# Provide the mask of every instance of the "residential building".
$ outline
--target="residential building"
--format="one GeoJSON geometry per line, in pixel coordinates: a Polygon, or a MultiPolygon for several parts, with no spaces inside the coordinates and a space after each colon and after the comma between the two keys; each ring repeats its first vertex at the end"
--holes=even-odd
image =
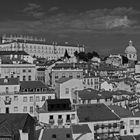
{"type": "Polygon", "coordinates": [[[140,117],[139,113],[134,114],[134,112],[133,114],[130,110],[117,106],[109,106],[113,112],[115,112],[121,119],[120,118],[121,122],[121,125],[120,136],[126,136],[133,135],[131,136],[138,135],[140,134],[140,117]]]}
{"type": "Polygon", "coordinates": [[[78,89],[75,93],[77,98],[76,97],[77,104],[99,104],[103,103],[107,105],[108,105],[112,104],[113,100],[113,97],[111,92],[104,91],[100,92],[92,89],[85,89],[83,90],[79,90],[78,92],[78,89]]]}
{"type": "Polygon", "coordinates": [[[99,76],[92,75],[91,73],[87,73],[89,74],[85,74],[83,80],[84,89],[85,88],[91,88],[97,90],[99,90],[100,87],[99,82],[99,76]]]}
{"type": "Polygon", "coordinates": [[[109,55],[106,59],[105,61],[107,65],[108,64],[119,67],[122,65],[122,56],[120,55],[109,55]]]}
{"type": "Polygon", "coordinates": [[[34,57],[32,57],[24,51],[0,51],[0,56],[2,60],[3,61],[7,61],[7,63],[9,59],[10,60],[14,62],[12,63],[20,63],[20,61],[25,61],[25,62],[33,64],[34,59],[32,58],[34,57]]]}
{"type": "Polygon", "coordinates": [[[52,99],[50,100],[46,100],[46,101],[42,107],[38,109],[38,116],[39,122],[40,122],[50,125],[50,127],[60,126],[59,127],[65,126],[69,126],[74,123],[75,125],[77,122],[77,114],[75,109],[73,107],[72,109],[71,103],[69,99],[52,99]]]}
{"type": "Polygon", "coordinates": [[[20,81],[31,81],[35,80],[35,70],[36,72],[35,68],[35,64],[20,64],[18,63],[14,64],[12,63],[8,64],[10,63],[6,64],[4,62],[4,64],[0,62],[0,78],[10,78],[15,77],[19,78],[20,81]]]}
{"type": "Polygon", "coordinates": [[[56,64],[58,65],[54,65],[56,66],[52,68],[51,79],[51,84],[53,88],[55,87],[56,83],[57,80],[61,78],[66,78],[64,77],[69,78],[75,78],[79,79],[83,78],[83,69],[75,67],[75,65],[73,64],[69,65],[65,64],[56,64]]]}
{"type": "Polygon", "coordinates": [[[104,91],[104,90],[107,91],[113,91],[114,87],[114,84],[107,80],[105,81],[101,81],[100,85],[100,89],[104,91]]]}
{"type": "Polygon", "coordinates": [[[74,91],[75,92],[77,90],[83,90],[83,84],[82,79],[68,78],[61,78],[57,81],[56,82],[55,90],[56,96],[57,98],[62,99],[70,99],[70,100],[72,104],[75,103],[76,103],[76,99],[74,91]]]}
{"type": "Polygon", "coordinates": [[[36,112],[38,108],[42,106],[45,102],[46,99],[53,99],[55,98],[55,94],[54,91],[53,91],[44,85],[42,82],[38,81],[25,81],[20,83],[20,91],[15,93],[12,93],[0,94],[0,105],[1,103],[0,109],[0,113],[28,113],[32,116],[38,117],[37,116],[37,112],[36,112]]]}
{"type": "Polygon", "coordinates": [[[89,127],[92,133],[92,136],[94,140],[101,139],[107,139],[115,137],[117,135],[119,135],[120,129],[120,118],[105,105],[103,104],[89,104],[87,105],[78,105],[77,109],[78,123],[81,124],[88,124],[89,127]]]}
{"type": "Polygon", "coordinates": [[[44,83],[45,83],[45,69],[47,68],[37,68],[36,73],[36,80],[40,81],[44,83]]]}
{"type": "Polygon", "coordinates": [[[18,78],[1,78],[0,81],[0,94],[6,94],[4,95],[9,94],[18,93],[20,90],[20,83],[18,78]]]}
{"type": "Polygon", "coordinates": [[[45,139],[49,140],[47,139],[51,140],[55,140],[53,139],[60,140],[73,140],[73,137],[71,128],[50,128],[52,129],[44,128],[46,129],[41,129],[36,131],[36,133],[38,133],[36,137],[36,140],[47,140],[45,139]]]}
{"type": "Polygon", "coordinates": [[[35,133],[35,120],[28,114],[20,114],[16,113],[18,114],[0,114],[0,139],[3,140],[32,140],[36,137],[34,137],[35,133]]]}

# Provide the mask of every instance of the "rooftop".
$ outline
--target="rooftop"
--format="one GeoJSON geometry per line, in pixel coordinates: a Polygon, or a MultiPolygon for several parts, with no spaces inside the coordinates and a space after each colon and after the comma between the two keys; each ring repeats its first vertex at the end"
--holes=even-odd
{"type": "Polygon", "coordinates": [[[0,85],[19,85],[19,79],[17,78],[1,78],[0,81],[0,85]]]}
{"type": "Polygon", "coordinates": [[[133,116],[133,113],[129,110],[116,105],[110,105],[109,108],[117,114],[120,118],[131,117],[133,116]]]}
{"type": "Polygon", "coordinates": [[[55,140],[53,139],[61,140],[70,139],[68,140],[73,140],[72,137],[72,132],[70,128],[56,128],[52,129],[44,129],[41,140],[55,140]]]}
{"type": "Polygon", "coordinates": [[[66,78],[61,78],[56,81],[56,82],[61,84],[62,83],[66,82],[72,79],[73,78],[64,77],[66,78]]]}
{"type": "Polygon", "coordinates": [[[83,125],[78,124],[76,125],[72,125],[72,130],[73,134],[78,134],[87,133],[91,133],[91,131],[88,125],[89,124],[81,124],[83,125]]]}
{"type": "Polygon", "coordinates": [[[20,129],[23,130],[26,124],[26,122],[28,117],[32,118],[31,117],[29,114],[19,113],[21,114],[18,113],[14,114],[0,114],[0,135],[6,136],[4,135],[10,135],[14,132],[13,130],[17,131],[18,130],[20,129]]]}
{"type": "Polygon", "coordinates": [[[0,55],[30,55],[24,51],[0,51],[0,55]]]}
{"type": "Polygon", "coordinates": [[[87,105],[80,105],[76,108],[79,108],[77,109],[77,113],[79,120],[79,122],[91,122],[104,121],[117,120],[121,119],[111,111],[106,105],[102,104],[89,104],[87,105]]]}
{"type": "Polygon", "coordinates": [[[21,89],[27,89],[40,88],[47,88],[47,86],[45,84],[40,81],[23,81],[19,82],[21,83],[20,87],[21,85],[21,89]]]}

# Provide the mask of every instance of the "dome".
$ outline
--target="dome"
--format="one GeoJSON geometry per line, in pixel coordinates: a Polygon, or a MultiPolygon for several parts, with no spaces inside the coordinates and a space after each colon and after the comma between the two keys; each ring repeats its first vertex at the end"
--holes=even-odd
{"type": "Polygon", "coordinates": [[[137,52],[134,46],[133,45],[132,41],[130,39],[129,44],[129,46],[125,49],[125,53],[128,54],[136,54],[137,52]]]}

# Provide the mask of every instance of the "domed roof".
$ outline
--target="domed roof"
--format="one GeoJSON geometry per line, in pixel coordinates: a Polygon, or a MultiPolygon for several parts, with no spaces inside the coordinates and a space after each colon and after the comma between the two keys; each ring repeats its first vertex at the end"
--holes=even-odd
{"type": "Polygon", "coordinates": [[[134,46],[133,45],[132,41],[130,39],[129,44],[129,45],[130,46],[126,47],[125,52],[127,54],[136,54],[137,52],[134,46]]]}

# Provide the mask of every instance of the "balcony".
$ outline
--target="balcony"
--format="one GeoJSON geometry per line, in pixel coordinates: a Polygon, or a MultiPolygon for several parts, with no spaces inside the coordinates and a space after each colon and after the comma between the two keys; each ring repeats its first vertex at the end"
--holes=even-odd
{"type": "Polygon", "coordinates": [[[62,119],[58,119],[58,121],[57,121],[59,125],[62,124],[63,124],[63,119],[61,118],[62,119]]]}
{"type": "Polygon", "coordinates": [[[70,119],[66,119],[66,124],[71,124],[71,120],[70,119]]]}
{"type": "Polygon", "coordinates": [[[10,105],[11,103],[11,98],[10,97],[6,97],[4,101],[5,105],[10,105]]]}
{"type": "Polygon", "coordinates": [[[54,119],[50,119],[49,122],[49,124],[53,125],[54,123],[54,119]]]}

